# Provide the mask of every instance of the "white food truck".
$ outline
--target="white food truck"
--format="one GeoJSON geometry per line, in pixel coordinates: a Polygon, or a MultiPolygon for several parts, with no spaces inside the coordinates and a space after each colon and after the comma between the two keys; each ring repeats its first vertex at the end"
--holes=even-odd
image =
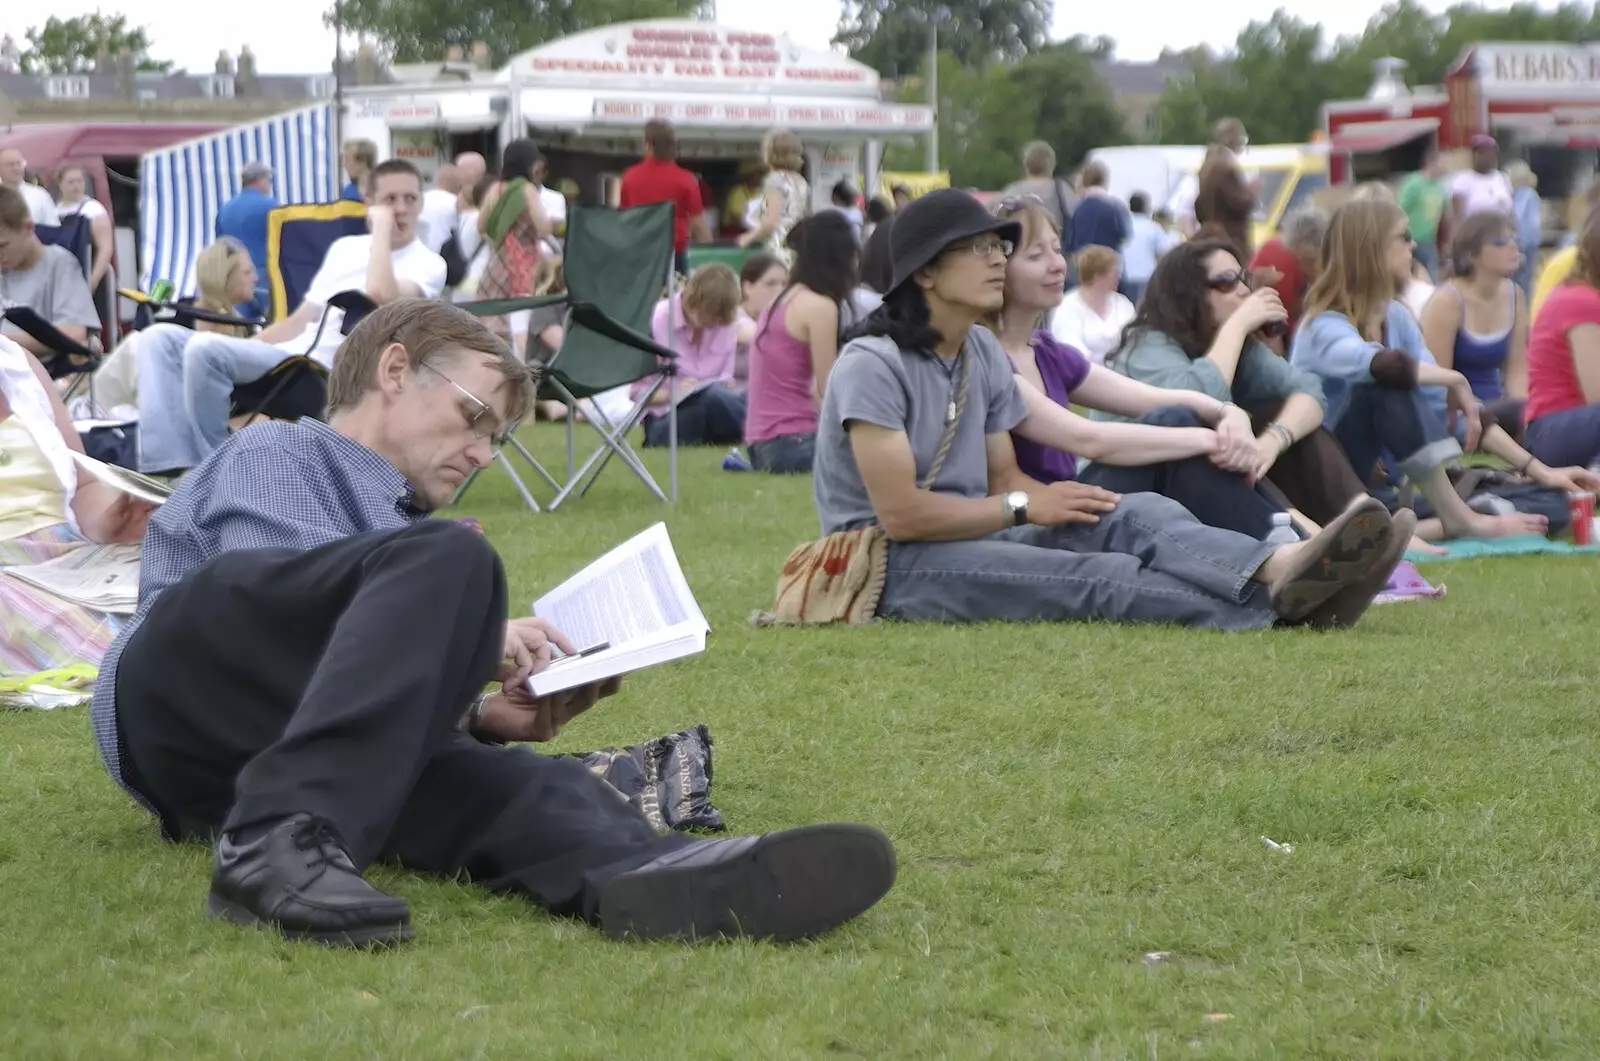
{"type": "MultiPolygon", "coordinates": [[[[551,185],[574,182],[580,203],[608,203],[623,170],[641,158],[643,125],[651,118],[666,118],[677,126],[681,163],[697,173],[711,193],[709,208],[720,207],[739,184],[755,180],[761,139],[773,127],[789,128],[803,139],[815,207],[826,205],[833,184],[846,178],[872,188],[884,143],[926,133],[935,122],[932,107],[883,102],[876,71],[841,54],[799,46],[786,38],[692,20],[643,20],[586,31],[515,56],[502,70],[431,82],[356,87],[347,91],[342,136],[374,140],[381,156],[407,157],[427,173],[461,150],[479,150],[493,161],[500,145],[520,136],[533,137],[549,160],[551,185]]],[[[740,219],[723,214],[712,218],[714,230],[735,231],[740,219]]]]}

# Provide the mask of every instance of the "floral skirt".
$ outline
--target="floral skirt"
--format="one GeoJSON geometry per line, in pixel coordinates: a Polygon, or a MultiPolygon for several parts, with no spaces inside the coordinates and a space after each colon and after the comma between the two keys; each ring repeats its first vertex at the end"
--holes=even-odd
{"type": "MultiPolygon", "coordinates": [[[[0,575],[0,675],[16,676],[75,665],[98,666],[126,619],[64,602],[18,580],[0,575]]],[[[0,567],[22,566],[52,560],[87,543],[64,523],[0,543],[0,567]]]]}

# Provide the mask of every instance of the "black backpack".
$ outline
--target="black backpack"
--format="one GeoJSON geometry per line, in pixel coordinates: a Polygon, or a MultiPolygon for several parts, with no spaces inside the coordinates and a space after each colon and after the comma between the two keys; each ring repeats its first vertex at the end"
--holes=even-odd
{"type": "Polygon", "coordinates": [[[456,234],[452,234],[441,247],[439,252],[446,265],[446,279],[445,284],[447,288],[455,288],[466,277],[468,264],[461,252],[456,234]]]}

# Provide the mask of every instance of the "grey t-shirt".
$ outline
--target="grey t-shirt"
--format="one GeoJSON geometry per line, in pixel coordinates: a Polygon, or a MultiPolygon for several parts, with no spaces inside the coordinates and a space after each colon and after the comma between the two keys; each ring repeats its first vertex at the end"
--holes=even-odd
{"type": "MultiPolygon", "coordinates": [[[[888,337],[854,339],[842,351],[830,375],[819,418],[814,461],[814,500],[824,534],[871,524],[876,518],[852,451],[846,424],[856,420],[907,434],[915,460],[917,480],[920,484],[937,452],[944,433],[947,408],[952,398],[952,362],[924,352],[903,351],[888,337]]],[[[1028,415],[1005,352],[990,331],[975,327],[969,333],[962,350],[971,377],[965,407],[945,462],[930,490],[980,499],[989,493],[987,435],[1009,432],[1028,415]]]]}
{"type": "MultiPolygon", "coordinates": [[[[0,269],[0,307],[26,306],[54,326],[72,325],[98,329],[100,321],[79,262],[68,250],[52,245],[45,245],[41,257],[28,269],[0,269]]],[[[0,329],[9,334],[21,334],[11,324],[4,324],[0,329]]]]}

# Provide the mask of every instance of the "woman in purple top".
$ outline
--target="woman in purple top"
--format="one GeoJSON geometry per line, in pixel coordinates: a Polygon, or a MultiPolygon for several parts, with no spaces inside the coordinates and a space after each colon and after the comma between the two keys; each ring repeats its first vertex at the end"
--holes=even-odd
{"type": "MultiPolygon", "coordinates": [[[[678,374],[673,390],[677,397],[678,445],[732,445],[742,438],[746,402],[734,384],[737,332],[736,316],[742,298],[738,278],[726,264],[715,263],[697,268],[677,295],[656,305],[652,321],[652,334],[655,341],[676,351],[678,374]]],[[[667,387],[656,389],[644,422],[645,446],[668,445],[667,387]]],[[[634,386],[636,399],[644,383],[634,386]]]]}
{"type": "Polygon", "coordinates": [[[1022,238],[1007,262],[1005,306],[990,322],[1012,362],[1031,415],[1050,418],[1053,446],[1012,435],[1020,469],[1044,483],[1075,479],[1119,493],[1156,492],[1180,502],[1201,522],[1265,539],[1274,514],[1285,510],[1248,481],[1257,449],[1248,416],[1237,407],[1198,392],[1152,387],[1091,363],[1080,351],[1061,343],[1040,327],[1046,314],[1062,301],[1067,269],[1054,221],[1040,205],[1023,198],[1003,200],[993,212],[1022,224],[1022,238]],[[1071,404],[1141,419],[1138,424],[1091,420],[1068,411],[1071,404]],[[1080,469],[1078,456],[1093,462],[1080,469]]]}
{"type": "Polygon", "coordinates": [[[858,282],[859,252],[853,228],[842,213],[827,210],[804,219],[789,233],[788,246],[796,254],[787,285],[759,320],[751,347],[745,437],[755,469],[774,473],[809,473],[812,468],[819,409],[839,347],[840,311],[858,282]]]}

